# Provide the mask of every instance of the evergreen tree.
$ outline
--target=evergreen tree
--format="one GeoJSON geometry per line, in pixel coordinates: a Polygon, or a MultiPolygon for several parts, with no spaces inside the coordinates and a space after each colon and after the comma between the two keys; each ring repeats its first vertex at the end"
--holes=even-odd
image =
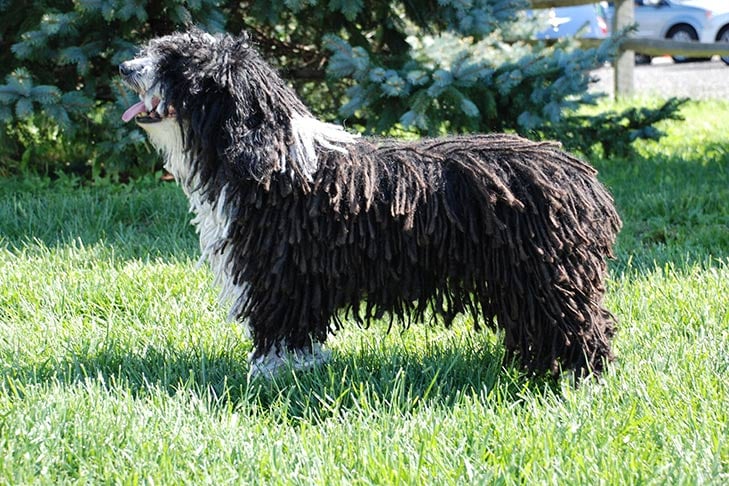
{"type": "Polygon", "coordinates": [[[0,0],[0,173],[27,168],[44,169],[51,172],[67,170],[88,174],[91,170],[96,175],[106,172],[117,174],[151,169],[154,165],[143,161],[151,159],[140,131],[122,125],[118,115],[130,101],[131,93],[124,91],[119,82],[117,64],[134,55],[138,44],[155,35],[171,32],[183,24],[194,23],[210,30],[223,30],[225,18],[217,0],[170,0],[151,2],[143,0],[46,0],[37,1],[0,0]]]}
{"type": "Polygon", "coordinates": [[[589,71],[611,60],[623,35],[616,35],[594,48],[582,49],[574,38],[565,38],[554,44],[532,41],[543,27],[545,16],[528,12],[528,0],[410,0],[403,2],[364,2],[360,0],[253,0],[244,18],[235,25],[255,31],[269,57],[278,59],[281,70],[312,100],[320,116],[334,118],[348,126],[362,127],[367,133],[399,133],[403,130],[421,135],[461,132],[515,131],[531,138],[558,138],[569,148],[591,153],[597,143],[606,155],[630,153],[632,141],[641,138],[658,140],[663,134],[653,126],[660,119],[675,118],[682,102],[673,99],[655,110],[627,110],[607,116],[584,117],[573,114],[580,105],[594,103],[598,96],[587,92],[591,80],[589,71]],[[616,138],[594,137],[603,129],[616,138]]]}
{"type": "MultiPolygon", "coordinates": [[[[119,115],[134,95],[122,88],[117,77],[117,63],[133,55],[136,45],[149,38],[194,24],[211,31],[251,31],[265,57],[273,62],[318,115],[372,133],[411,132],[430,135],[451,132],[512,130],[535,138],[569,133],[570,146],[589,148],[596,128],[568,111],[595,98],[587,93],[589,69],[609,60],[617,42],[610,39],[597,48],[582,50],[570,39],[551,46],[518,40],[533,38],[539,23],[525,14],[526,0],[408,0],[401,2],[350,0],[254,0],[239,2],[216,0],[48,0],[40,1],[0,0],[0,171],[42,166],[49,169],[120,173],[150,170],[150,153],[139,130],[120,122],[119,115]]],[[[657,117],[643,116],[631,136],[656,138],[661,133],[647,128],[657,117]]],[[[620,116],[595,119],[598,123],[611,124],[620,116]]],[[[662,115],[673,116],[675,109],[661,111],[662,115]]],[[[613,146],[626,148],[630,142],[613,146]]]]}

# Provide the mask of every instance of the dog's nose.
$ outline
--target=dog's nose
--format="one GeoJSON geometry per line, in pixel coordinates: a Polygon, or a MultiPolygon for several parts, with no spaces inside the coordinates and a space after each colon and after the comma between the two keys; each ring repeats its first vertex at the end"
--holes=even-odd
{"type": "Polygon", "coordinates": [[[133,74],[134,70],[130,65],[128,62],[123,62],[123,63],[119,65],[119,71],[121,75],[127,77],[133,74]]]}

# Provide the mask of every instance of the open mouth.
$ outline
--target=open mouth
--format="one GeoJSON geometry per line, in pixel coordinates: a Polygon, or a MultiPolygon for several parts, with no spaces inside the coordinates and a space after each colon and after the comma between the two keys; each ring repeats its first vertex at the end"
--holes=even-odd
{"type": "Polygon", "coordinates": [[[175,111],[173,107],[166,104],[156,97],[152,97],[150,109],[144,101],[140,101],[131,106],[123,113],[122,118],[123,122],[128,122],[133,119],[139,124],[156,123],[161,121],[167,118],[174,117],[175,111]]]}

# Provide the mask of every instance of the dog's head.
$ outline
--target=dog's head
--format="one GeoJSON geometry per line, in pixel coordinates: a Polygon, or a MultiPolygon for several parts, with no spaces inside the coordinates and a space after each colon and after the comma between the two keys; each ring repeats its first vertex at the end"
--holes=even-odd
{"type": "MultiPolygon", "coordinates": [[[[118,67],[124,83],[139,95],[140,101],[125,111],[122,117],[124,121],[134,120],[142,126],[160,122],[166,118],[178,116],[187,117],[193,115],[189,112],[204,104],[209,112],[212,105],[223,105],[240,110],[241,106],[233,106],[234,98],[253,94],[261,86],[255,86],[255,76],[251,76],[252,66],[266,65],[260,61],[256,52],[250,47],[247,34],[236,38],[226,35],[214,36],[199,30],[195,29],[182,33],[177,33],[154,39],[142,48],[135,58],[124,62],[118,67]]],[[[250,106],[252,111],[258,108],[250,106]]]]}
{"type": "Polygon", "coordinates": [[[242,172],[263,172],[258,161],[243,152],[239,147],[246,147],[245,139],[256,138],[266,139],[265,133],[286,126],[295,112],[305,110],[303,105],[250,44],[247,33],[237,37],[225,34],[212,35],[197,29],[186,31],[153,39],[143,46],[135,58],[122,63],[119,68],[124,83],[139,95],[140,101],[127,109],[122,116],[123,121],[134,121],[148,132],[154,145],[167,154],[178,151],[184,146],[202,170],[214,172],[224,163],[244,159],[245,164],[240,164],[242,172]],[[291,98],[282,102],[282,97],[291,98]]]}
{"type": "Polygon", "coordinates": [[[134,120],[148,132],[154,144],[169,155],[184,150],[187,158],[204,180],[223,166],[231,177],[251,177],[261,182],[275,172],[288,172],[294,177],[310,181],[317,167],[317,147],[344,152],[337,144],[352,143],[353,137],[338,127],[317,121],[293,91],[261,57],[251,45],[247,34],[236,37],[224,34],[212,35],[196,29],[151,40],[135,58],[122,63],[119,69],[125,84],[139,95],[140,101],[126,110],[122,117],[124,121],[134,120]]]}

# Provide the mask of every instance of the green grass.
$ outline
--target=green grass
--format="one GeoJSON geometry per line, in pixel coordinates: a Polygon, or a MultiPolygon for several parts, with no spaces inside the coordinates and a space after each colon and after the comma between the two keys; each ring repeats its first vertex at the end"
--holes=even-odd
{"type": "Polygon", "coordinates": [[[665,125],[670,135],[659,144],[643,144],[631,160],[596,161],[601,177],[612,189],[625,224],[611,268],[607,304],[621,321],[615,347],[618,359],[602,379],[576,387],[566,378],[557,383],[526,377],[514,368],[503,367],[501,337],[491,332],[473,333],[464,319],[451,330],[421,326],[385,335],[385,324],[364,331],[353,326],[332,339],[333,359],[329,365],[307,373],[288,373],[271,382],[248,383],[246,359],[250,346],[240,325],[225,321],[208,269],[196,266],[198,252],[184,198],[175,186],[141,183],[128,187],[69,188],[68,184],[0,181],[0,484],[118,483],[129,484],[491,484],[726,484],[729,480],[729,136],[729,103],[691,103],[683,109],[688,121],[665,125]]]}

